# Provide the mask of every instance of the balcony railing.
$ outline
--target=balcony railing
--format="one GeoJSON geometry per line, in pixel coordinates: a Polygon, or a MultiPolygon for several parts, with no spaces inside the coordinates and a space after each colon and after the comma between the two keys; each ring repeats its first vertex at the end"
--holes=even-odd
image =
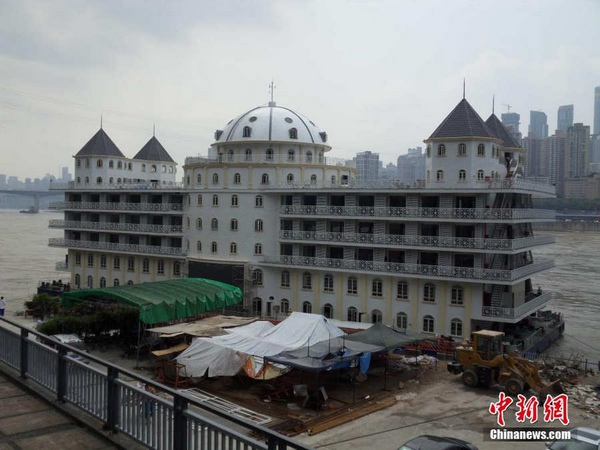
{"type": "Polygon", "coordinates": [[[488,320],[494,320],[509,319],[512,321],[516,322],[531,314],[537,310],[540,309],[550,302],[552,298],[551,292],[544,292],[531,300],[515,308],[486,306],[483,306],[481,312],[481,319],[488,320]]]}
{"type": "Polygon", "coordinates": [[[250,164],[254,163],[291,164],[311,164],[337,166],[342,166],[348,169],[354,169],[347,165],[347,160],[342,158],[317,156],[301,155],[296,154],[292,157],[286,154],[281,156],[275,154],[268,156],[265,154],[261,155],[257,154],[249,155],[231,155],[228,154],[220,156],[206,156],[186,157],[185,161],[185,165],[196,164],[213,164],[217,163],[230,164],[250,164]]]}
{"type": "Polygon", "coordinates": [[[184,189],[183,183],[177,182],[168,182],[167,184],[155,183],[121,183],[117,184],[103,183],[99,184],[93,183],[77,183],[74,181],[69,182],[50,183],[49,190],[82,190],[86,191],[95,190],[179,190],[184,189]]]}
{"type": "Polygon", "coordinates": [[[104,251],[132,253],[152,254],[161,255],[182,256],[183,252],[181,248],[175,247],[129,244],[89,241],[59,238],[51,238],[49,241],[49,246],[57,247],[76,248],[88,249],[104,251]]]}
{"type": "Polygon", "coordinates": [[[53,206],[59,209],[92,210],[109,210],[132,211],[157,211],[161,212],[178,211],[182,211],[184,206],[180,203],[133,203],[111,202],[78,202],[71,201],[67,202],[56,202],[53,206]]]}
{"type": "Polygon", "coordinates": [[[554,260],[540,260],[517,269],[508,270],[498,269],[476,268],[405,263],[383,262],[330,258],[323,258],[299,256],[283,256],[272,258],[266,257],[264,263],[269,264],[287,266],[297,266],[309,268],[323,268],[337,270],[364,272],[373,272],[410,275],[417,277],[433,277],[445,279],[463,279],[469,281],[488,283],[500,282],[509,283],[517,281],[534,274],[554,267],[554,260]]]}
{"type": "Polygon", "coordinates": [[[67,221],[59,219],[54,219],[49,222],[49,228],[80,229],[86,229],[114,231],[153,233],[166,234],[172,233],[177,234],[181,234],[183,229],[181,225],[165,225],[143,224],[120,223],[104,222],[93,222],[67,221]]]}
{"type": "Polygon", "coordinates": [[[385,207],[363,206],[324,206],[302,205],[285,205],[280,207],[279,211],[281,215],[316,216],[332,216],[339,217],[343,216],[366,217],[416,219],[479,220],[487,220],[491,221],[500,220],[534,220],[538,219],[549,220],[554,220],[556,216],[555,210],[529,209],[495,208],[436,208],[414,207],[385,207]]]}
{"type": "Polygon", "coordinates": [[[300,231],[282,230],[279,237],[283,240],[312,241],[328,243],[343,243],[409,247],[427,247],[498,251],[511,251],[534,246],[550,244],[555,242],[555,237],[548,235],[544,235],[515,239],[497,239],[425,236],[355,233],[300,231]]]}

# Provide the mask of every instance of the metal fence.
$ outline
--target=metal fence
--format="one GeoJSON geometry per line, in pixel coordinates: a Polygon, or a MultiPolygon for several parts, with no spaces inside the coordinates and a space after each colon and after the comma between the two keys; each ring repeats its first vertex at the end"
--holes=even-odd
{"type": "Polygon", "coordinates": [[[195,400],[184,392],[175,390],[64,344],[57,342],[48,347],[41,342],[48,342],[48,337],[0,316],[0,371],[4,365],[20,372],[21,377],[29,379],[54,394],[59,402],[68,402],[100,420],[99,427],[122,432],[150,448],[160,450],[288,450],[311,450],[307,447],[265,427],[231,415],[195,400]],[[166,395],[162,396],[155,395],[142,387],[150,385],[166,395]],[[17,328],[19,332],[14,331],[5,324],[17,328]]]}

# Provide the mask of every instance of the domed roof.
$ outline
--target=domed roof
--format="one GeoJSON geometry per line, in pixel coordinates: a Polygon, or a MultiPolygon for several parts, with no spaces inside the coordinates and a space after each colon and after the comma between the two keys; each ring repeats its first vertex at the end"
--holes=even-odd
{"type": "Polygon", "coordinates": [[[215,143],[234,142],[271,141],[321,145],[327,146],[327,134],[319,129],[310,119],[290,109],[276,105],[274,101],[269,104],[257,107],[233,119],[221,130],[215,132],[215,143]]]}

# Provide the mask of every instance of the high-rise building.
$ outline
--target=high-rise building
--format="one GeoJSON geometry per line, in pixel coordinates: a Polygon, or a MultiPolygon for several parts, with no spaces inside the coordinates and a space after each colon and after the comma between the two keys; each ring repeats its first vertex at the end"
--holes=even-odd
{"type": "Polygon", "coordinates": [[[399,156],[397,160],[398,170],[398,180],[403,183],[413,183],[419,180],[425,180],[425,155],[421,146],[414,148],[410,148],[407,154],[399,156]]]}
{"type": "Polygon", "coordinates": [[[530,131],[529,135],[525,138],[523,138],[522,143],[526,153],[526,162],[525,173],[528,178],[538,178],[543,177],[545,178],[550,176],[550,167],[548,158],[547,143],[547,138],[545,139],[538,137],[530,131]]]}
{"type": "Polygon", "coordinates": [[[360,181],[373,180],[377,180],[379,177],[380,168],[381,166],[378,153],[373,153],[370,151],[365,151],[356,154],[356,179],[360,181]]]}
{"type": "Polygon", "coordinates": [[[566,131],[568,128],[573,126],[574,114],[574,105],[563,105],[558,108],[557,121],[557,130],[566,131]]]}
{"type": "Polygon", "coordinates": [[[510,113],[505,113],[501,115],[501,119],[502,123],[510,133],[516,141],[516,143],[520,145],[522,137],[522,135],[519,130],[520,120],[520,114],[516,113],[512,113],[508,112],[510,113]]]}
{"type": "Polygon", "coordinates": [[[530,121],[528,131],[528,137],[530,136],[544,139],[548,137],[548,129],[547,116],[544,112],[540,111],[530,111],[530,121]]]}
{"type": "Polygon", "coordinates": [[[584,177],[589,174],[590,127],[581,123],[577,123],[567,129],[566,151],[564,168],[565,174],[565,178],[571,178],[584,177]]]}
{"type": "Polygon", "coordinates": [[[595,87],[594,106],[594,118],[593,133],[596,135],[600,135],[600,86],[596,86],[598,87],[595,87]]]}

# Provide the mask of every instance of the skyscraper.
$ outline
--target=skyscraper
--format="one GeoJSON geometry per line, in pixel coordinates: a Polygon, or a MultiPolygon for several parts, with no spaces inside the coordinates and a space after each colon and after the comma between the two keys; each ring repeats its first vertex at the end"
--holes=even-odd
{"type": "Polygon", "coordinates": [[[581,123],[577,123],[567,129],[566,154],[564,163],[565,178],[583,177],[589,175],[590,127],[581,123]]]}
{"type": "Polygon", "coordinates": [[[511,113],[510,112],[501,114],[501,119],[502,123],[507,129],[513,137],[519,145],[521,143],[522,135],[519,130],[520,120],[520,114],[516,113],[511,113]]]}
{"type": "Polygon", "coordinates": [[[596,86],[598,87],[595,87],[594,108],[594,118],[593,133],[596,135],[600,135],[600,86],[596,86]]]}
{"type": "Polygon", "coordinates": [[[557,121],[557,130],[566,131],[568,128],[573,126],[574,114],[574,105],[563,105],[558,108],[557,121]]]}
{"type": "Polygon", "coordinates": [[[381,166],[378,153],[373,153],[370,151],[366,151],[357,153],[355,161],[356,161],[356,179],[361,181],[372,180],[376,180],[379,178],[380,166],[381,166]]]}
{"type": "Polygon", "coordinates": [[[530,120],[528,132],[529,132],[529,136],[543,139],[548,137],[548,131],[547,116],[544,112],[540,111],[530,111],[530,120]]]}

